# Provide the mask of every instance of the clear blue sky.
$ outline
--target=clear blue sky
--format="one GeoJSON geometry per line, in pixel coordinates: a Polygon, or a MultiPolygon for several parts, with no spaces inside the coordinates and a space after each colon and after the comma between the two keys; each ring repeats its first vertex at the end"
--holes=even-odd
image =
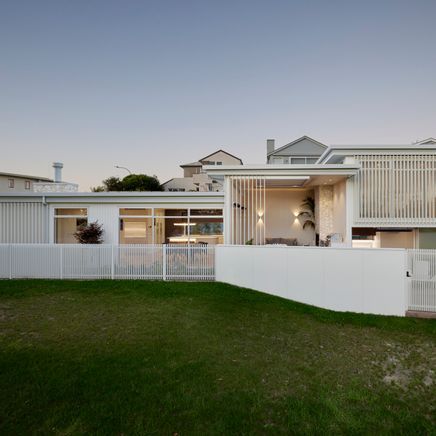
{"type": "Polygon", "coordinates": [[[195,160],[219,148],[224,148],[249,163],[264,163],[266,138],[276,138],[279,146],[305,133],[326,144],[361,143],[406,143],[436,134],[436,0],[400,1],[338,1],[176,0],[172,1],[88,0],[0,0],[0,125],[1,171],[51,175],[51,161],[65,162],[64,179],[79,182],[83,190],[97,184],[105,177],[124,173],[112,168],[114,164],[128,166],[132,171],[158,175],[161,181],[181,174],[180,163],[195,160]]]}

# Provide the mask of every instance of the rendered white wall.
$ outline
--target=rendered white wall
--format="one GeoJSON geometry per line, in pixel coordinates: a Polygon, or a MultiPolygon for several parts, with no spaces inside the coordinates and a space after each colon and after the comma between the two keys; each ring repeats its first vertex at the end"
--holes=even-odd
{"type": "Polygon", "coordinates": [[[335,248],[254,246],[216,246],[216,280],[253,289],[296,301],[336,311],[347,311],[365,313],[404,316],[406,309],[406,255],[404,250],[383,250],[335,248]]]}
{"type": "Polygon", "coordinates": [[[301,204],[306,197],[315,195],[313,191],[309,190],[271,189],[267,189],[266,196],[266,238],[296,238],[299,244],[314,244],[315,238],[315,233],[313,229],[309,228],[303,229],[303,220],[296,217],[301,210],[301,204]]]}

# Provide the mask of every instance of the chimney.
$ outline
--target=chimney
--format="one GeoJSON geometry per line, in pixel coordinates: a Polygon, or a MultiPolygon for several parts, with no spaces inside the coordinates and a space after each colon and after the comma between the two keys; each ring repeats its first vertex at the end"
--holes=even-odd
{"type": "Polygon", "coordinates": [[[52,166],[53,166],[54,170],[54,182],[57,183],[61,183],[62,181],[62,173],[63,163],[58,162],[54,162],[52,166]]]}
{"type": "Polygon", "coordinates": [[[275,139],[267,139],[267,155],[274,151],[275,147],[275,139]]]}

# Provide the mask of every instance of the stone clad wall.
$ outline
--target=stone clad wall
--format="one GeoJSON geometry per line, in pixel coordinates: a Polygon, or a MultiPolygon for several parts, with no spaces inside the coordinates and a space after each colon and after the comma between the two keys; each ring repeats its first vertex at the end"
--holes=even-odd
{"type": "Polygon", "coordinates": [[[318,203],[316,206],[318,210],[317,216],[318,220],[318,228],[320,240],[321,241],[325,240],[327,236],[333,233],[333,185],[321,185],[318,189],[318,203]]]}

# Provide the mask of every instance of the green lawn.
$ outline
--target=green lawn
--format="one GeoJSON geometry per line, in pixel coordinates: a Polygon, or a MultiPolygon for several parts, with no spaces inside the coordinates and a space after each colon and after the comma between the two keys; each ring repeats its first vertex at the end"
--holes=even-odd
{"type": "Polygon", "coordinates": [[[399,434],[436,434],[436,321],[334,313],[219,283],[195,283],[96,281],[33,281],[0,281],[0,434],[134,434],[179,435],[316,433],[399,434]]]}

